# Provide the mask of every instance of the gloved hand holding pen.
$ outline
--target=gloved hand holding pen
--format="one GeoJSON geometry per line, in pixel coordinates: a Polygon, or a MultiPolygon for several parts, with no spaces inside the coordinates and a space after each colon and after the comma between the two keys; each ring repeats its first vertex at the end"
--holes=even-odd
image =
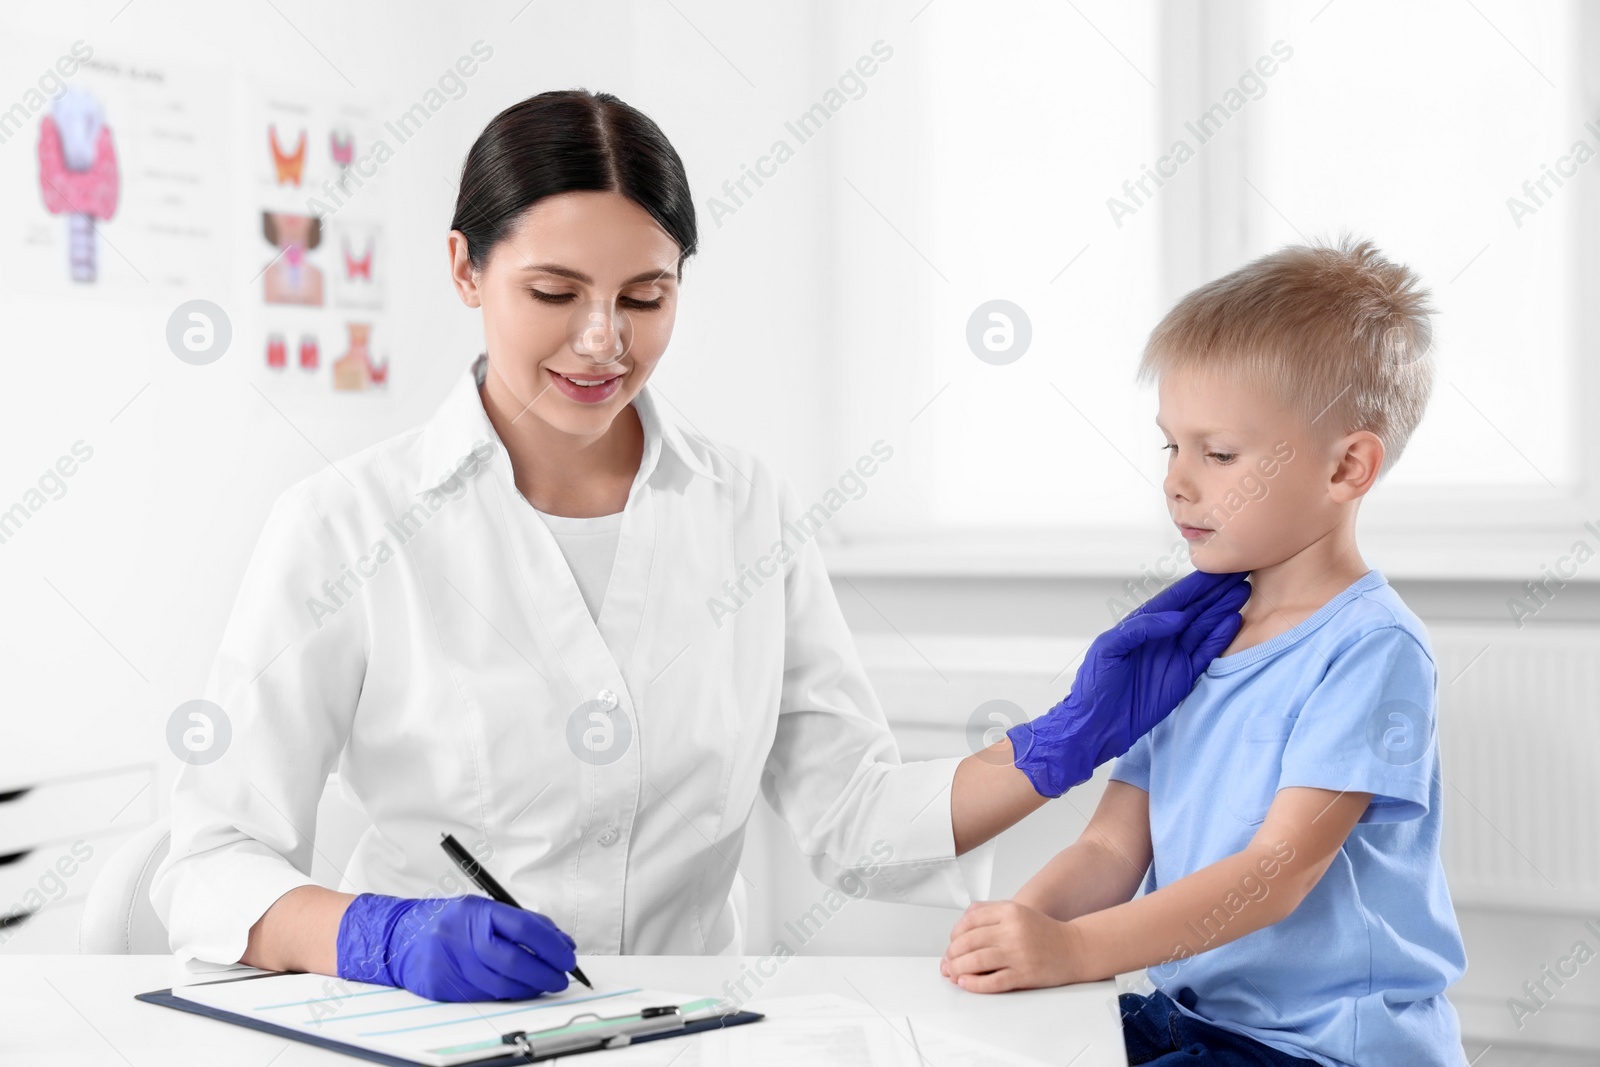
{"type": "Polygon", "coordinates": [[[421,996],[440,1001],[523,1000],[567,988],[567,972],[576,967],[574,940],[543,915],[475,895],[416,899],[364,893],[353,899],[341,919],[337,940],[338,975],[342,978],[405,988],[421,996]]]}

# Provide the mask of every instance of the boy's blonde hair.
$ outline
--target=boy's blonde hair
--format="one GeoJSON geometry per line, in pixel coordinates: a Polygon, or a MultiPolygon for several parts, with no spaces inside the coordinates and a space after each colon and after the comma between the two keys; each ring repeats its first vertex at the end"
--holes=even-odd
{"type": "Polygon", "coordinates": [[[1153,330],[1140,362],[1139,379],[1148,383],[1174,368],[1229,372],[1259,384],[1335,436],[1359,430],[1374,432],[1385,444],[1384,472],[1395,464],[1423,414],[1432,386],[1430,295],[1412,270],[1386,260],[1372,243],[1344,238],[1335,246],[1289,245],[1187,294],[1153,330]]]}

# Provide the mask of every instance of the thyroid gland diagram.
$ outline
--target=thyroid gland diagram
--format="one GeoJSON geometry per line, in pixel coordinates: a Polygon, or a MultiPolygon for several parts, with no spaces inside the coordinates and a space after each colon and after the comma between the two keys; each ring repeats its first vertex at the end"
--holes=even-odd
{"type": "Polygon", "coordinates": [[[353,163],[354,147],[354,135],[346,131],[341,138],[339,130],[329,130],[329,141],[330,153],[334,161],[341,169],[347,168],[353,163]]]}
{"type": "Polygon", "coordinates": [[[324,301],[324,282],[322,270],[307,260],[307,253],[321,243],[321,222],[311,216],[281,212],[263,211],[263,235],[279,251],[263,274],[264,300],[269,303],[321,306],[324,301]]]}
{"type": "Polygon", "coordinates": [[[291,183],[300,187],[307,148],[307,135],[304,129],[300,130],[295,150],[291,153],[285,153],[280,144],[275,124],[269,126],[269,144],[274,165],[277,184],[282,185],[291,183]]]}
{"type": "Polygon", "coordinates": [[[372,262],[374,254],[374,242],[370,237],[365,246],[364,256],[357,258],[353,255],[347,238],[341,240],[347,280],[352,281],[360,279],[370,283],[372,279],[372,262]]]}
{"type": "Polygon", "coordinates": [[[349,335],[349,347],[346,353],[333,363],[334,388],[338,390],[357,391],[385,385],[389,368],[387,359],[381,366],[372,362],[369,346],[372,324],[351,322],[347,324],[349,335]]]}
{"type": "Polygon", "coordinates": [[[111,220],[119,202],[120,179],[113,139],[100,102],[83,87],[69,86],[53,101],[52,112],[41,119],[38,150],[41,193],[48,212],[66,217],[70,274],[73,281],[91,283],[97,279],[97,243],[94,220],[111,220]]]}

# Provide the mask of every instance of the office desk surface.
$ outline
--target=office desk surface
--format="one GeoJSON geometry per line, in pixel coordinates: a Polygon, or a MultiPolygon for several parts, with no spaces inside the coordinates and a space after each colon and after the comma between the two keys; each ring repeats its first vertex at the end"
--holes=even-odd
{"type": "MultiPolygon", "coordinates": [[[[863,1001],[883,1014],[935,1017],[944,1030],[1050,1062],[1083,1067],[1127,1067],[1112,982],[993,995],[966,994],[939,975],[936,958],[874,957],[649,957],[580,957],[581,966],[596,984],[628,983],[677,991],[724,995],[723,982],[749,974],[746,987],[753,998],[830,992],[863,1001]],[[773,977],[761,977],[756,964],[769,971],[777,964],[773,977]]],[[[252,1064],[292,1067],[310,1064],[356,1064],[364,1061],[267,1034],[134,1000],[132,995],[187,980],[173,958],[168,956],[0,955],[0,1003],[5,1004],[0,1032],[0,1063],[34,1065],[127,1064],[131,1067],[177,1067],[252,1064]]],[[[603,1067],[604,1053],[591,1064],[603,1067]]]]}

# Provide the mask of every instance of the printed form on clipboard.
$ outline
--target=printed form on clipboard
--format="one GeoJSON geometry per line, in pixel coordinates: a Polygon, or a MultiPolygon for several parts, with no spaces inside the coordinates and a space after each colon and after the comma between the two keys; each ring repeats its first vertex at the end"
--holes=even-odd
{"type": "Polygon", "coordinates": [[[529,1060],[626,1045],[656,1035],[666,1037],[694,1023],[721,1020],[728,1024],[760,1019],[724,999],[629,987],[592,990],[576,987],[528,1001],[440,1002],[427,999],[400,988],[336,979],[316,973],[272,973],[173,987],[172,996],[276,1028],[434,1067],[450,1067],[521,1054],[529,1060]]]}

